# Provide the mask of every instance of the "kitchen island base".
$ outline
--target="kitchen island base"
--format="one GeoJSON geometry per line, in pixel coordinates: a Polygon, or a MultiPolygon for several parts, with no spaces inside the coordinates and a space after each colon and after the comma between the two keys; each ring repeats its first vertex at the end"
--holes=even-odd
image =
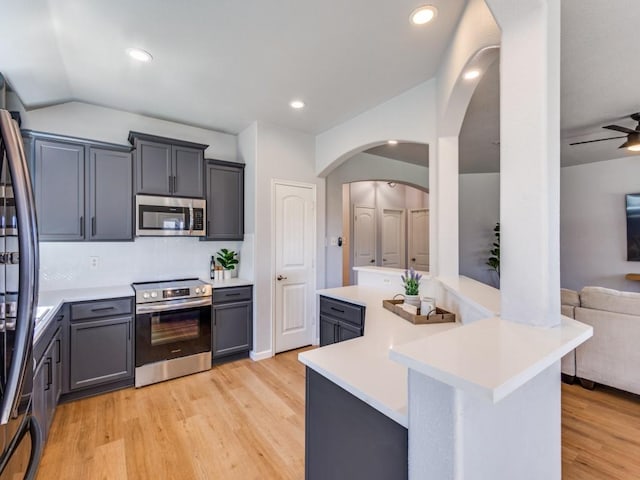
{"type": "Polygon", "coordinates": [[[315,371],[306,367],[306,409],[305,476],[306,480],[347,480],[400,480],[408,478],[408,430],[315,371]]]}

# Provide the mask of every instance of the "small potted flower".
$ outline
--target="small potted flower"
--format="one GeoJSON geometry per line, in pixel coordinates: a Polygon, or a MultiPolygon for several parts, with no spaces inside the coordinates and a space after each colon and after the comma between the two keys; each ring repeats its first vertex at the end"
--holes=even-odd
{"type": "Polygon", "coordinates": [[[224,248],[217,252],[216,256],[216,260],[219,265],[224,269],[224,278],[227,279],[231,278],[231,274],[237,264],[239,263],[237,257],[237,252],[224,248]]]}
{"type": "Polygon", "coordinates": [[[405,275],[402,275],[401,277],[405,291],[404,300],[405,303],[413,306],[420,307],[419,286],[422,275],[418,273],[412,268],[409,271],[405,270],[405,275]]]}

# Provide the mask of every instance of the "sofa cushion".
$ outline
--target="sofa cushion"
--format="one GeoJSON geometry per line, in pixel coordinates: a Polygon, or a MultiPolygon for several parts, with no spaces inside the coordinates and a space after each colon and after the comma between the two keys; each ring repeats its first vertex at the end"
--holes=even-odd
{"type": "Polygon", "coordinates": [[[601,287],[584,287],[580,294],[580,303],[582,307],[618,313],[633,315],[640,315],[640,293],[620,291],[601,287]]]}
{"type": "Polygon", "coordinates": [[[561,305],[561,314],[570,318],[574,319],[575,317],[575,308],[577,307],[566,305],[561,305]]]}
{"type": "Polygon", "coordinates": [[[569,289],[561,288],[561,304],[564,305],[571,306],[575,307],[580,306],[580,298],[578,292],[569,289]]]}

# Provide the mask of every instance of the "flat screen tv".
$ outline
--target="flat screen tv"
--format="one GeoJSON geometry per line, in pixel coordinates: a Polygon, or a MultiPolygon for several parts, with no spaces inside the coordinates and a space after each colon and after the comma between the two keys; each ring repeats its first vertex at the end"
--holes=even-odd
{"type": "Polygon", "coordinates": [[[627,261],[640,261],[640,193],[634,194],[626,194],[626,209],[627,231],[627,261]]]}

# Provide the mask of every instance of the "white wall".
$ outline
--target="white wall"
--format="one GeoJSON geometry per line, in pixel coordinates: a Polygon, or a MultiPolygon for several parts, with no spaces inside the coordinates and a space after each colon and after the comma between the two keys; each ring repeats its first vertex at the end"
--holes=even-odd
{"type": "MultiPolygon", "coordinates": [[[[119,242],[113,243],[87,242],[41,243],[40,272],[40,286],[41,290],[128,284],[134,281],[147,281],[186,277],[199,277],[208,280],[210,256],[224,246],[240,252],[240,268],[248,267],[252,261],[249,251],[243,252],[244,242],[201,242],[197,239],[165,238],[136,238],[134,242],[119,242]],[[99,256],[98,269],[90,269],[89,256],[99,256]]],[[[239,162],[236,136],[79,102],[73,102],[26,111],[15,95],[9,95],[9,107],[21,111],[22,128],[126,145],[129,130],[131,130],[211,145],[205,152],[206,157],[239,162]]],[[[252,270],[244,268],[246,278],[252,279],[252,270]]]]}
{"type": "Polygon", "coordinates": [[[249,173],[247,177],[251,183],[245,185],[247,203],[254,205],[255,211],[254,261],[255,269],[255,287],[254,358],[263,358],[273,355],[272,335],[273,331],[273,301],[272,286],[275,275],[273,271],[272,224],[273,215],[272,206],[272,179],[297,181],[316,185],[316,232],[317,236],[316,275],[316,288],[323,288],[325,275],[324,261],[325,211],[325,181],[315,175],[314,148],[314,137],[301,132],[265,123],[259,122],[241,134],[241,150],[246,152],[245,145],[255,141],[255,156],[248,155],[245,159],[249,173]]]}
{"type": "Polygon", "coordinates": [[[210,257],[223,247],[241,252],[239,256],[241,267],[244,259],[241,250],[242,242],[202,242],[195,238],[169,237],[171,238],[138,238],[133,242],[40,242],[40,291],[49,290],[120,285],[126,285],[136,281],[152,281],[194,277],[209,280],[210,257]],[[98,257],[98,267],[94,269],[89,265],[91,256],[98,257]]]}
{"type": "Polygon", "coordinates": [[[631,291],[640,291],[640,283],[626,280],[624,276],[628,273],[640,273],[640,262],[627,262],[625,194],[640,192],[640,162],[638,157],[629,157],[619,159],[561,168],[560,243],[561,286],[577,290],[585,286],[600,286],[631,291]]]}
{"type": "Polygon", "coordinates": [[[200,143],[208,144],[209,148],[205,152],[205,157],[237,162],[237,136],[122,111],[79,102],[72,102],[26,111],[13,94],[8,97],[9,108],[21,111],[22,128],[114,143],[128,146],[128,134],[130,130],[200,143]]]}
{"type": "Polygon", "coordinates": [[[460,274],[493,286],[499,287],[498,277],[486,264],[492,244],[494,240],[493,231],[494,226],[499,220],[500,196],[500,173],[487,173],[485,174],[460,174],[459,179],[459,224],[460,240],[459,244],[460,274]]]}
{"type": "MultiPolygon", "coordinates": [[[[344,237],[342,229],[342,184],[368,180],[379,180],[394,181],[418,186],[427,189],[429,181],[429,168],[364,153],[357,153],[332,171],[326,178],[326,237],[344,237]]],[[[326,250],[326,287],[333,287],[342,285],[342,247],[327,245],[326,250]]]]}
{"type": "Polygon", "coordinates": [[[400,141],[435,144],[436,132],[436,119],[435,80],[429,80],[355,117],[320,134],[316,138],[316,170],[320,176],[327,176],[331,171],[356,153],[372,146],[381,144],[392,138],[400,141]]]}

